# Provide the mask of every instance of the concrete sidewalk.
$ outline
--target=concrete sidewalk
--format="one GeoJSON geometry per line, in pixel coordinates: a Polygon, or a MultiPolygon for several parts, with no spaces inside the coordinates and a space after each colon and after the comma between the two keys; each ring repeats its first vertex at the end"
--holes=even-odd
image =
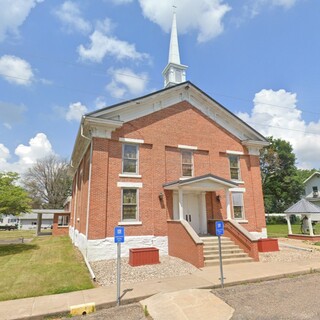
{"type": "MultiPolygon", "coordinates": [[[[112,286],[55,295],[30,298],[0,302],[0,314],[1,319],[43,319],[44,316],[69,313],[71,306],[91,303],[95,303],[97,309],[100,309],[116,305],[116,285],[112,286]]],[[[220,274],[219,265],[198,270],[192,274],[172,278],[154,279],[155,280],[131,284],[122,284],[121,289],[122,294],[121,303],[126,304],[142,300],[153,295],[160,293],[191,289],[208,289],[220,287],[220,274]]],[[[313,260],[311,261],[287,262],[273,262],[267,263],[257,262],[245,263],[234,265],[226,265],[223,267],[225,280],[225,286],[229,286],[237,284],[265,280],[277,279],[282,277],[315,272],[320,272],[320,261],[313,260]]]]}

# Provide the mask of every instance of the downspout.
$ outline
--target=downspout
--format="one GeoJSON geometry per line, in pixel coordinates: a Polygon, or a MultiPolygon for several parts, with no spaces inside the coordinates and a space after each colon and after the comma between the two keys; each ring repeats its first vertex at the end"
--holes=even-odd
{"type": "MultiPolygon", "coordinates": [[[[90,150],[89,167],[88,188],[87,203],[86,222],[86,238],[88,243],[88,237],[89,223],[90,205],[90,201],[91,183],[91,177],[92,159],[92,152],[93,148],[92,141],[91,137],[88,137],[84,135],[83,130],[83,123],[85,119],[85,116],[83,116],[81,124],[80,133],[81,136],[86,139],[90,141],[90,150]]],[[[87,257],[87,245],[86,248],[86,252],[85,256],[87,257]]]]}
{"type": "Polygon", "coordinates": [[[94,273],[89,263],[89,262],[85,256],[86,255],[83,255],[86,265],[90,273],[91,277],[93,281],[96,281],[96,278],[94,273]]]}
{"type": "MultiPolygon", "coordinates": [[[[91,184],[92,164],[93,144],[91,139],[90,150],[89,166],[89,170],[88,187],[87,205],[86,223],[86,233],[87,243],[88,241],[89,221],[90,211],[90,202],[91,184]]],[[[86,249],[86,258],[87,256],[87,247],[86,249]]]]}

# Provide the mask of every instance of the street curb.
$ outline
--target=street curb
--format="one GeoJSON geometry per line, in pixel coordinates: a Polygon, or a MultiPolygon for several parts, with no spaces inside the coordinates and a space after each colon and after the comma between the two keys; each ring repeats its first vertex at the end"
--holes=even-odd
{"type": "MultiPolygon", "coordinates": [[[[235,281],[228,283],[223,284],[225,288],[239,285],[250,284],[275,280],[294,277],[302,275],[306,275],[316,273],[320,273],[320,268],[310,268],[309,270],[305,270],[288,273],[284,273],[277,275],[261,277],[253,279],[235,281]]],[[[59,316],[62,317],[68,316],[71,310],[66,310],[64,311],[58,312],[39,315],[27,317],[17,318],[13,320],[39,320],[48,319],[59,316]]],[[[148,298],[156,294],[155,292],[154,294],[144,295],[137,297],[125,299],[121,300],[121,305],[126,305],[140,301],[148,298]]],[[[116,300],[112,302],[108,302],[96,304],[96,310],[106,309],[117,306],[116,300]]],[[[196,287],[196,289],[221,289],[221,285],[211,285],[196,287]]]]}

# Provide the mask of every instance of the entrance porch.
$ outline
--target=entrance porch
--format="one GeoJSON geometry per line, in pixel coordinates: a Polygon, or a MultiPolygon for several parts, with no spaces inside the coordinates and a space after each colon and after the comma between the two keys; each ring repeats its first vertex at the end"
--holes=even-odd
{"type": "Polygon", "coordinates": [[[231,220],[230,189],[239,186],[235,183],[211,174],[172,182],[164,185],[164,190],[172,190],[173,194],[173,219],[171,220],[179,221],[186,220],[198,236],[208,234],[208,223],[209,219],[222,219],[231,220]],[[224,203],[220,203],[222,202],[220,194],[215,197],[214,201],[218,202],[220,208],[219,217],[213,210],[213,206],[212,202],[209,209],[207,206],[207,193],[214,192],[224,193],[224,203]]]}

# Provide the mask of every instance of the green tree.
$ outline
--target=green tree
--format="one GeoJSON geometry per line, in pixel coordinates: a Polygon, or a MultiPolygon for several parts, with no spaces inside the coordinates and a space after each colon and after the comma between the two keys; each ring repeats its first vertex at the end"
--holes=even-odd
{"type": "Polygon", "coordinates": [[[23,183],[33,202],[33,207],[42,208],[59,209],[63,208],[64,202],[71,193],[72,180],[69,174],[69,165],[67,161],[54,155],[49,156],[39,160],[28,170],[23,179],[23,183]]]}
{"type": "Polygon", "coordinates": [[[17,215],[23,212],[29,212],[31,208],[31,200],[26,191],[20,186],[16,184],[19,179],[18,173],[11,172],[5,173],[0,171],[0,214],[8,214],[17,215]]]}
{"type": "Polygon", "coordinates": [[[275,139],[272,137],[268,137],[270,145],[261,152],[260,164],[262,177],[262,182],[264,197],[265,208],[267,213],[283,212],[286,209],[291,205],[298,201],[304,193],[304,188],[302,180],[295,165],[296,159],[293,149],[290,143],[281,139],[275,139]]]}
{"type": "Polygon", "coordinates": [[[305,169],[298,169],[297,174],[297,175],[299,179],[302,183],[308,178],[315,172],[317,172],[320,170],[312,169],[311,170],[305,169]]]}

